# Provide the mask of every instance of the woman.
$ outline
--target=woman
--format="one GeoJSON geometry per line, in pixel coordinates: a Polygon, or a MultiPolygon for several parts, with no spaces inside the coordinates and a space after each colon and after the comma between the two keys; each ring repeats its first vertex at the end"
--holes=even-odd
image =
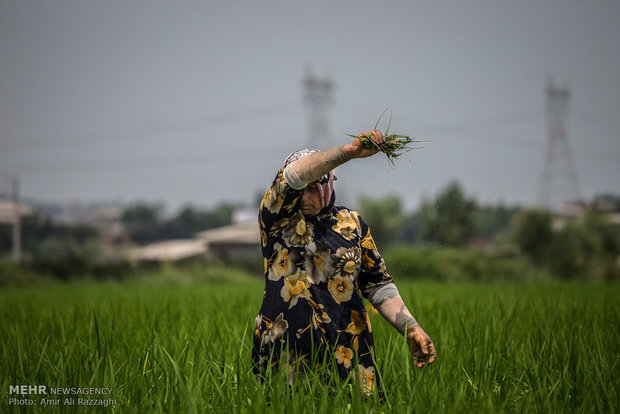
{"type": "MultiPolygon", "coordinates": [[[[349,144],[323,151],[305,149],[291,153],[262,200],[259,215],[265,274],[265,288],[262,306],[255,322],[253,346],[253,357],[255,373],[262,375],[268,367],[277,365],[278,361],[285,360],[300,374],[325,362],[329,362],[336,366],[341,377],[346,378],[353,370],[363,392],[370,393],[377,386],[372,329],[362,298],[366,297],[385,319],[407,338],[414,360],[419,368],[434,361],[436,355],[433,343],[405,306],[392,279],[386,272],[385,264],[376,247],[369,229],[357,212],[334,204],[333,169],[349,160],[373,156],[378,150],[365,148],[361,140],[355,139],[349,144]]],[[[371,134],[373,140],[380,146],[385,137],[378,131],[368,131],[357,136],[371,134]]]]}

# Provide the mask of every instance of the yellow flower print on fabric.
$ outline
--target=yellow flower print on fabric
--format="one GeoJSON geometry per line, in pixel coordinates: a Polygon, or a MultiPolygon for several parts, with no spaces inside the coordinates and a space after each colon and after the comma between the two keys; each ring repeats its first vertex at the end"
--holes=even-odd
{"type": "Polygon", "coordinates": [[[386,267],[385,262],[383,258],[381,258],[379,264],[379,271],[383,273],[387,272],[386,271],[386,267]]]}
{"type": "Polygon", "coordinates": [[[359,218],[359,213],[355,211],[350,211],[351,219],[355,224],[358,234],[361,235],[361,226],[359,218]]]}
{"type": "Polygon", "coordinates": [[[331,323],[331,319],[328,315],[324,310],[324,305],[316,303],[311,299],[307,299],[312,309],[312,315],[311,322],[304,328],[299,328],[296,334],[297,338],[301,339],[301,335],[305,332],[312,327],[315,330],[319,330],[326,334],[325,325],[331,323]]]}
{"type": "Polygon", "coordinates": [[[375,262],[372,258],[370,258],[367,252],[362,256],[362,264],[367,267],[370,268],[374,266],[375,262]]]}
{"type": "Polygon", "coordinates": [[[299,298],[310,299],[310,293],[308,289],[309,283],[307,277],[307,273],[298,268],[296,273],[285,278],[284,284],[281,290],[281,295],[284,301],[289,303],[289,309],[296,305],[299,298]]]}
{"type": "MultiPolygon", "coordinates": [[[[365,314],[367,328],[368,328],[369,333],[372,333],[372,328],[370,319],[368,313],[365,314]]],[[[374,310],[374,307],[373,308],[374,310]]]]}
{"type": "MultiPolygon", "coordinates": [[[[266,207],[268,211],[274,214],[278,214],[282,208],[285,198],[287,186],[287,183],[283,176],[283,170],[281,169],[278,173],[276,178],[270,188],[266,193],[261,203],[261,209],[266,207]]],[[[284,208],[290,210],[297,200],[296,198],[291,204],[284,208]]]]}
{"type": "Polygon", "coordinates": [[[362,264],[367,267],[370,268],[374,267],[378,262],[378,269],[381,273],[385,273],[386,269],[385,261],[384,260],[376,249],[371,250],[364,250],[364,254],[362,257],[362,264]]]}
{"type": "Polygon", "coordinates": [[[367,327],[366,321],[358,311],[352,309],[351,314],[351,322],[344,331],[354,335],[358,335],[362,333],[367,327]]]}
{"type": "Polygon", "coordinates": [[[260,327],[262,319],[261,313],[260,315],[259,313],[255,319],[254,331],[254,335],[257,337],[260,337],[260,327]]]}
{"type": "Polygon", "coordinates": [[[334,225],[332,227],[333,230],[341,235],[347,240],[353,239],[357,235],[353,232],[356,230],[360,231],[360,225],[359,220],[356,213],[354,214],[347,210],[343,209],[338,212],[337,215],[338,222],[334,225]]]}
{"type": "Polygon", "coordinates": [[[274,214],[278,214],[281,210],[284,199],[284,193],[278,193],[276,190],[276,186],[272,186],[266,193],[262,201],[261,208],[267,208],[268,211],[274,214]]]}
{"type": "Polygon", "coordinates": [[[362,247],[370,250],[376,250],[377,248],[373,238],[369,229],[366,235],[366,236],[362,239],[361,244],[362,247]]]}
{"type": "Polygon", "coordinates": [[[313,238],[313,225],[307,222],[300,211],[286,226],[283,232],[283,236],[285,243],[289,246],[304,246],[312,242],[313,238]]]}
{"type": "Polygon", "coordinates": [[[334,353],[338,364],[342,364],[345,368],[349,368],[351,365],[351,361],[353,357],[353,350],[342,345],[341,345],[339,346],[338,346],[334,353]]]}
{"type": "MultiPolygon", "coordinates": [[[[321,327],[326,324],[331,323],[331,319],[326,312],[321,309],[317,311],[313,311],[312,324],[315,330],[320,329],[324,332],[326,331],[321,327]]],[[[321,308],[324,306],[319,304],[321,308]]]]}
{"type": "Polygon", "coordinates": [[[338,304],[349,301],[351,299],[354,287],[353,279],[350,277],[336,276],[328,281],[328,289],[332,297],[338,304]]]}
{"type": "Polygon", "coordinates": [[[367,368],[360,364],[357,367],[358,371],[360,387],[362,392],[366,395],[369,395],[375,388],[375,379],[374,375],[375,375],[373,366],[367,368]]]}
{"type": "Polygon", "coordinates": [[[353,336],[352,342],[352,346],[353,350],[358,351],[359,347],[359,335],[367,328],[367,324],[362,315],[356,310],[351,310],[351,323],[343,330],[339,330],[338,333],[343,331],[349,333],[353,336]]]}
{"type": "Polygon", "coordinates": [[[267,236],[266,232],[261,227],[260,233],[261,241],[261,245],[263,248],[267,246],[268,237],[267,236]]]}
{"type": "Polygon", "coordinates": [[[333,275],[334,271],[332,255],[326,250],[319,249],[316,244],[313,242],[307,245],[303,254],[304,258],[304,267],[309,276],[310,282],[316,284],[325,281],[333,275]]]}
{"type": "Polygon", "coordinates": [[[360,267],[361,262],[360,251],[358,248],[349,248],[339,247],[336,252],[334,267],[334,271],[336,275],[355,277],[360,267]]]}
{"type": "Polygon", "coordinates": [[[278,243],[274,244],[275,257],[269,269],[268,279],[270,280],[277,281],[284,277],[288,276],[294,273],[296,269],[295,262],[299,256],[296,251],[285,248],[278,243]]]}
{"type": "Polygon", "coordinates": [[[282,313],[280,313],[275,321],[271,321],[267,318],[263,316],[262,319],[265,322],[266,328],[262,333],[261,338],[261,344],[269,344],[274,342],[278,339],[282,337],[288,328],[288,322],[284,318],[282,313]]]}
{"type": "Polygon", "coordinates": [[[270,233],[270,237],[275,235],[289,224],[291,218],[287,217],[283,217],[273,223],[270,233]]]}

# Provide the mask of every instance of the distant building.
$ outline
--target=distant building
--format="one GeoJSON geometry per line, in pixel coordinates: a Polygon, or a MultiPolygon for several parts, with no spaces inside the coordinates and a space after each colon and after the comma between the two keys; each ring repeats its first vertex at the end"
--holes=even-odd
{"type": "Polygon", "coordinates": [[[137,248],[131,250],[129,255],[132,260],[147,262],[181,261],[199,257],[210,257],[224,260],[237,261],[251,260],[260,257],[261,253],[260,232],[257,224],[254,220],[221,227],[201,232],[195,235],[194,239],[181,239],[158,242],[137,248]]]}
{"type": "Polygon", "coordinates": [[[178,239],[153,243],[148,245],[136,248],[130,250],[129,255],[129,259],[141,262],[175,262],[203,256],[207,253],[206,243],[202,240],[196,239],[178,239]]]}
{"type": "Polygon", "coordinates": [[[604,214],[611,223],[618,225],[620,225],[620,197],[616,196],[608,195],[597,196],[591,203],[593,209],[600,212],[604,214]]]}
{"type": "Polygon", "coordinates": [[[559,209],[553,212],[553,228],[557,230],[563,228],[569,222],[580,219],[589,210],[593,210],[601,214],[611,223],[615,225],[620,225],[620,198],[608,195],[596,196],[592,201],[588,203],[583,201],[567,202],[559,209]]]}
{"type": "Polygon", "coordinates": [[[116,206],[102,206],[93,207],[84,217],[82,221],[96,228],[99,234],[99,238],[102,244],[110,246],[119,242],[124,237],[124,229],[122,223],[122,218],[123,208],[116,206]]]}
{"type": "Polygon", "coordinates": [[[588,209],[588,204],[582,201],[576,201],[572,202],[568,202],[564,203],[561,207],[553,212],[552,216],[552,228],[555,230],[559,230],[563,228],[569,222],[577,220],[583,216],[588,209]]]}
{"type": "Polygon", "coordinates": [[[214,257],[229,260],[246,260],[255,258],[261,255],[261,248],[260,233],[257,221],[247,221],[240,223],[201,232],[196,235],[196,238],[205,241],[207,248],[207,253],[214,257]]]}
{"type": "Polygon", "coordinates": [[[47,220],[51,220],[54,224],[62,226],[69,226],[82,225],[93,227],[98,231],[100,242],[105,245],[112,246],[119,243],[124,234],[121,220],[124,207],[119,202],[105,202],[87,203],[75,201],[68,203],[53,203],[49,202],[31,201],[35,208],[31,208],[27,214],[30,214],[36,210],[39,214],[47,220]]]}
{"type": "Polygon", "coordinates": [[[19,203],[19,208],[16,208],[14,201],[0,200],[0,223],[11,224],[15,224],[17,217],[17,212],[19,212],[19,216],[22,217],[32,214],[36,210],[30,206],[23,203],[19,203]]]}

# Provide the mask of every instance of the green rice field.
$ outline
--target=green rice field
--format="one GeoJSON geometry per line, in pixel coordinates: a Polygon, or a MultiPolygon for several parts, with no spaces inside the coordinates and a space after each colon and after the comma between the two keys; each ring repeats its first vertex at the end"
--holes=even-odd
{"type": "Polygon", "coordinates": [[[428,412],[546,412],[557,413],[584,412],[619,413],[620,371],[620,284],[552,283],[522,284],[444,284],[425,282],[397,282],[403,298],[438,347],[437,363],[420,370],[413,367],[404,339],[377,315],[371,313],[378,365],[385,392],[384,400],[363,397],[351,381],[328,382],[317,376],[289,388],[286,375],[280,371],[261,385],[251,372],[250,356],[253,324],[260,305],[263,286],[261,281],[240,279],[233,283],[124,283],[114,284],[86,282],[28,287],[4,287],[0,292],[0,364],[2,399],[0,406],[1,413],[37,412],[46,413],[220,413],[428,412]],[[98,395],[50,395],[51,388],[107,391],[98,395]],[[48,394],[18,394],[16,385],[45,386],[48,394]]]}

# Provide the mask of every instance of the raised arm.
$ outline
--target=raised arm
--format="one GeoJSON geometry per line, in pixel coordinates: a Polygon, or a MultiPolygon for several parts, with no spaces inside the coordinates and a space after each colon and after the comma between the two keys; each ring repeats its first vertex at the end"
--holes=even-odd
{"type": "MultiPolygon", "coordinates": [[[[364,158],[376,154],[379,149],[367,149],[359,139],[354,139],[351,143],[341,146],[329,149],[303,157],[287,166],[284,173],[285,178],[293,188],[301,188],[310,183],[317,180],[335,168],[342,164],[355,158],[364,158]]],[[[357,136],[366,136],[371,133],[373,141],[380,145],[384,138],[383,134],[379,131],[367,131],[357,136]]]]}

